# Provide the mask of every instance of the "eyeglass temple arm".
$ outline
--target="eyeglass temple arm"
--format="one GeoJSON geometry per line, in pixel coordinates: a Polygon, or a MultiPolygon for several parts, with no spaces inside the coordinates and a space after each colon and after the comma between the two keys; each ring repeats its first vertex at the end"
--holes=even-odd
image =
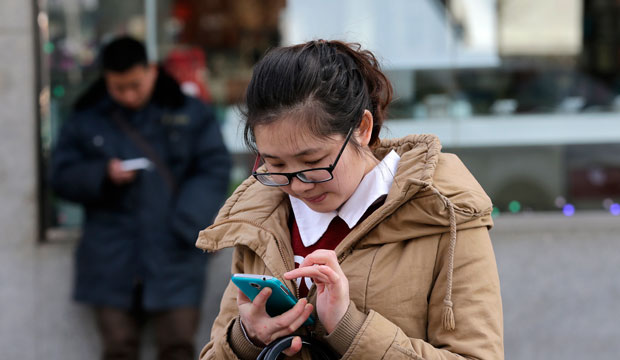
{"type": "Polygon", "coordinates": [[[345,139],[343,146],[338,154],[338,155],[334,161],[329,167],[331,168],[335,166],[333,165],[336,164],[344,151],[346,147],[346,145],[349,141],[349,140],[352,135],[355,128],[356,127],[352,127],[349,131],[345,139]]]}
{"type": "Polygon", "coordinates": [[[252,171],[253,173],[256,172],[256,171],[260,164],[260,159],[261,159],[260,155],[257,155],[255,161],[252,171]]]}

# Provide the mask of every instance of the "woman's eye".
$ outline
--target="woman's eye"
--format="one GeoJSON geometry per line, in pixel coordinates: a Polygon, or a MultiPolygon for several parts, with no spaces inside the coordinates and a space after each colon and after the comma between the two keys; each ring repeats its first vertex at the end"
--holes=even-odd
{"type": "Polygon", "coordinates": [[[312,166],[312,165],[316,165],[320,163],[323,159],[324,158],[321,158],[316,160],[310,161],[306,161],[306,164],[312,166]]]}

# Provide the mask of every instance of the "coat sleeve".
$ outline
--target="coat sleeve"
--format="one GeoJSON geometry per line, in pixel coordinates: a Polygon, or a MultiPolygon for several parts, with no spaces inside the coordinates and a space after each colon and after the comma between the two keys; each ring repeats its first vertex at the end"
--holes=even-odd
{"type": "MultiPolygon", "coordinates": [[[[224,360],[232,359],[237,360],[241,358],[251,359],[256,358],[261,349],[257,347],[245,340],[239,326],[239,322],[238,309],[236,301],[237,295],[237,287],[230,281],[221,300],[219,313],[212,327],[210,341],[202,350],[200,354],[200,360],[209,360],[213,359],[224,360]],[[233,349],[241,350],[242,354],[238,355],[233,349]],[[232,339],[238,339],[236,346],[233,343],[232,339]]],[[[243,272],[243,249],[235,248],[233,254],[232,269],[232,273],[236,273],[243,272]]]]}
{"type": "MultiPolygon", "coordinates": [[[[503,330],[502,309],[498,274],[490,239],[486,227],[458,231],[454,266],[452,299],[456,326],[455,330],[447,331],[442,326],[443,301],[446,290],[447,253],[449,246],[449,234],[444,234],[440,239],[436,263],[435,276],[436,280],[429,298],[427,340],[408,337],[400,328],[377,312],[371,310],[357,329],[351,333],[355,334],[342,358],[347,359],[415,359],[419,360],[448,359],[503,359],[503,330]]],[[[361,318],[354,314],[351,318],[361,318]]]]}
{"type": "Polygon", "coordinates": [[[96,156],[85,149],[85,141],[81,135],[78,125],[79,118],[74,117],[63,125],[56,145],[52,155],[50,181],[53,189],[58,195],[71,201],[84,204],[99,201],[104,197],[107,174],[107,163],[108,159],[101,155],[96,156]]]}
{"type": "Polygon", "coordinates": [[[192,151],[192,163],[189,174],[184,178],[179,187],[172,219],[172,230],[187,244],[193,246],[198,232],[208,226],[213,220],[217,212],[227,196],[231,163],[230,157],[223,140],[219,126],[211,111],[204,110],[200,127],[196,134],[195,144],[192,151]]]}

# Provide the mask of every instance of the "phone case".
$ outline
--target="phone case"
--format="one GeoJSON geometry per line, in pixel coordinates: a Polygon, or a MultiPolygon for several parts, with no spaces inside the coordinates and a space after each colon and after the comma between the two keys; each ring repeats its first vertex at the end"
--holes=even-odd
{"type": "MultiPolygon", "coordinates": [[[[266,308],[267,313],[272,317],[282,314],[294,306],[297,302],[296,298],[280,280],[274,277],[266,275],[244,274],[233,274],[232,279],[233,283],[252,301],[264,287],[268,287],[272,289],[272,293],[267,301],[266,308]]],[[[303,325],[310,325],[315,324],[311,316],[303,325]]]]}

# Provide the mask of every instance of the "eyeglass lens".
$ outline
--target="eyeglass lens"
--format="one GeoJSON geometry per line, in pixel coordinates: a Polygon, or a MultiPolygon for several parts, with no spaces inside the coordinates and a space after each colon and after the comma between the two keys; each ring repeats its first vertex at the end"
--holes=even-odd
{"type": "MultiPolygon", "coordinates": [[[[307,170],[302,172],[296,173],[296,177],[303,182],[309,183],[326,181],[331,179],[332,175],[327,170],[321,169],[315,170],[307,170]]],[[[272,174],[257,174],[257,179],[262,183],[272,185],[285,185],[289,183],[289,179],[286,175],[272,174]]]]}

